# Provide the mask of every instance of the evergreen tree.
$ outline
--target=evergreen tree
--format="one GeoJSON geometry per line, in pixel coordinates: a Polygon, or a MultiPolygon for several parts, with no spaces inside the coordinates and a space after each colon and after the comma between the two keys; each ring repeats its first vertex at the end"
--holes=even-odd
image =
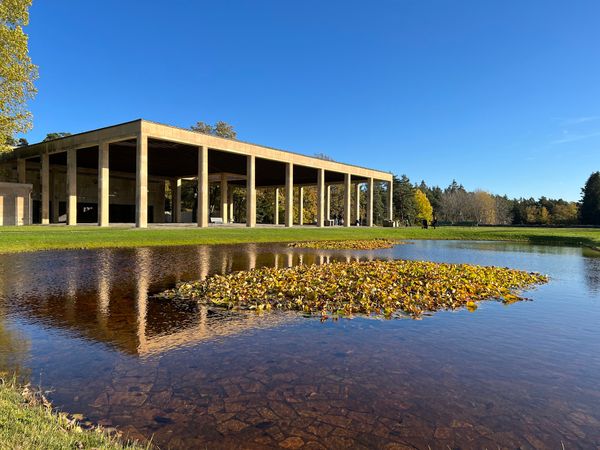
{"type": "Polygon", "coordinates": [[[594,225],[600,225],[600,172],[594,172],[589,177],[582,191],[581,220],[583,224],[594,225]]]}

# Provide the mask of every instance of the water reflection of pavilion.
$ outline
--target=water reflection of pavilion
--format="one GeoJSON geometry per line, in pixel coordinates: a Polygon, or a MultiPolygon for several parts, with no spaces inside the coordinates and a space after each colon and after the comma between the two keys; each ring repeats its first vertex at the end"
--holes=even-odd
{"type": "MultiPolygon", "coordinates": [[[[75,252],[55,252],[33,256],[32,254],[11,255],[12,265],[0,264],[1,299],[10,312],[53,328],[75,333],[85,339],[103,343],[124,352],[141,356],[155,355],[171,349],[269,327],[275,327],[298,318],[298,314],[272,313],[261,315],[251,312],[234,313],[201,307],[195,303],[183,304],[151,298],[153,294],[184,280],[202,279],[209,275],[266,266],[284,267],[299,264],[322,264],[332,259],[332,252],[301,251],[280,246],[250,244],[241,246],[209,246],[166,248],[110,249],[75,252]]],[[[354,259],[351,252],[337,252],[335,258],[346,260],[354,259]]]]}

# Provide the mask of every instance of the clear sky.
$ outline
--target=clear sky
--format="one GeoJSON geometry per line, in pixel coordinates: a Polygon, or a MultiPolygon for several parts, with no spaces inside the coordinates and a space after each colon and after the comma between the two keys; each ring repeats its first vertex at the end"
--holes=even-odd
{"type": "Polygon", "coordinates": [[[446,186],[455,178],[469,189],[480,188],[508,196],[580,198],[580,189],[591,172],[600,169],[600,1],[507,0],[271,1],[34,0],[29,28],[31,56],[40,69],[37,98],[31,103],[35,128],[25,137],[35,143],[52,131],[78,132],[140,118],[186,127],[200,120],[212,123],[221,119],[234,125],[240,139],[308,154],[325,153],[337,160],[408,175],[411,180],[446,186]]]}

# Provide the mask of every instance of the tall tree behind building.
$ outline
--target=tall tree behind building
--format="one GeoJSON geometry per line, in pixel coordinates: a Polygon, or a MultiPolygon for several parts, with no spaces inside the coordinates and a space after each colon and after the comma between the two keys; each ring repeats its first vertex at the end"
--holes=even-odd
{"type": "Polygon", "coordinates": [[[32,123],[32,116],[27,107],[27,101],[33,98],[36,92],[34,82],[37,78],[37,68],[31,61],[28,51],[28,37],[22,29],[29,23],[29,9],[32,0],[1,0],[0,5],[0,151],[8,151],[11,147],[6,143],[18,133],[24,133],[31,129],[32,123]]]}

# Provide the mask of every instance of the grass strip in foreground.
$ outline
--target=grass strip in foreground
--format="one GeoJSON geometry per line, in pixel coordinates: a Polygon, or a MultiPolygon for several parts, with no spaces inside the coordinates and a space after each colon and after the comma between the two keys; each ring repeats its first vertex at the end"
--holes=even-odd
{"type": "Polygon", "coordinates": [[[107,450],[126,449],[136,450],[150,447],[141,447],[134,444],[125,443],[115,436],[107,434],[99,428],[89,429],[82,429],[77,422],[71,419],[67,415],[56,413],[42,395],[31,390],[27,387],[20,387],[14,382],[6,382],[0,379],[0,449],[54,449],[58,450],[67,449],[103,449],[107,450]]]}
{"type": "Polygon", "coordinates": [[[405,244],[405,242],[393,239],[378,238],[376,239],[365,239],[343,240],[331,240],[313,241],[293,242],[288,244],[288,247],[330,250],[362,250],[385,249],[391,248],[397,245],[405,244]]]}
{"type": "Polygon", "coordinates": [[[180,283],[175,289],[164,292],[158,296],[165,299],[196,300],[204,304],[233,309],[255,309],[260,311],[274,309],[297,310],[326,317],[330,314],[345,316],[360,314],[390,317],[394,315],[406,315],[417,317],[425,312],[463,307],[474,308],[479,300],[498,299],[506,303],[523,300],[518,291],[549,281],[546,276],[512,269],[486,266],[398,260],[394,261],[344,262],[319,265],[302,265],[289,268],[263,268],[210,277],[202,281],[180,283]]]}

